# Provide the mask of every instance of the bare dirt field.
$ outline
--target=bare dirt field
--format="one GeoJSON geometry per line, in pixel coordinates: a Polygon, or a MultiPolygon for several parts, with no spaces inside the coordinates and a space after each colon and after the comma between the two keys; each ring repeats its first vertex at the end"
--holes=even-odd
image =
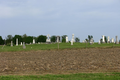
{"type": "Polygon", "coordinates": [[[95,72],[93,73],[100,72],[120,72],[120,48],[90,48],[88,49],[72,49],[54,50],[47,50],[29,51],[9,52],[0,52],[0,75],[16,74],[17,75],[25,75],[30,74],[28,75],[43,74],[65,74],[72,73],[95,72]]]}

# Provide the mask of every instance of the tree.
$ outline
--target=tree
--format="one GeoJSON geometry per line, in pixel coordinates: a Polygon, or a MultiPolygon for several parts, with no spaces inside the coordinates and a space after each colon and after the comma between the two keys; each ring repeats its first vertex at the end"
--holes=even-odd
{"type": "Polygon", "coordinates": [[[23,42],[27,43],[26,42],[27,35],[25,33],[22,37],[23,38],[23,42]]]}
{"type": "Polygon", "coordinates": [[[80,42],[80,40],[77,36],[75,39],[75,42],[80,42]]]}
{"type": "Polygon", "coordinates": [[[51,42],[55,42],[56,40],[56,36],[51,36],[51,42]]]}
{"type": "Polygon", "coordinates": [[[43,35],[39,35],[41,36],[38,36],[37,41],[38,42],[46,42],[47,37],[43,35]]]}
{"type": "Polygon", "coordinates": [[[18,43],[19,45],[22,41],[23,43],[23,39],[21,35],[15,35],[13,38],[13,43],[16,44],[16,40],[18,37],[18,43]]]}
{"type": "Polygon", "coordinates": [[[4,41],[0,35],[0,45],[3,45],[4,43],[4,41]]]}
{"type": "Polygon", "coordinates": [[[12,43],[11,42],[13,39],[12,35],[8,35],[6,39],[6,44],[12,43]]]}
{"type": "Polygon", "coordinates": [[[62,38],[62,42],[66,42],[66,36],[68,35],[63,35],[62,38]]]}
{"type": "Polygon", "coordinates": [[[33,41],[33,37],[31,36],[27,36],[25,42],[26,43],[32,43],[33,41]]]}
{"type": "Polygon", "coordinates": [[[89,43],[90,41],[93,37],[92,35],[88,35],[88,39],[89,43]]]}
{"type": "Polygon", "coordinates": [[[86,39],[84,39],[88,42],[90,40],[86,39]]]}
{"type": "Polygon", "coordinates": [[[107,37],[106,36],[104,37],[106,44],[107,42],[107,37]]]}

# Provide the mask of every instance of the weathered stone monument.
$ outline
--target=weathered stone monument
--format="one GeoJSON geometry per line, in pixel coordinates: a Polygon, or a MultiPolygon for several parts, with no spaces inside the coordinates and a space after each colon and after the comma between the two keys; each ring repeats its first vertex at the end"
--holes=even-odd
{"type": "Polygon", "coordinates": [[[101,41],[99,40],[98,44],[101,44],[101,41]]]}
{"type": "Polygon", "coordinates": [[[110,39],[108,35],[107,43],[110,43],[110,39]]]}
{"type": "Polygon", "coordinates": [[[57,43],[60,42],[60,36],[56,36],[57,40],[56,41],[57,43]]]}
{"type": "Polygon", "coordinates": [[[45,37],[47,37],[46,42],[51,42],[50,35],[49,34],[45,37]]]}
{"type": "Polygon", "coordinates": [[[18,37],[16,40],[16,46],[18,46],[18,37]]]}
{"type": "Polygon", "coordinates": [[[114,43],[114,38],[112,38],[111,41],[111,43],[114,43]]]}
{"type": "Polygon", "coordinates": [[[70,42],[68,41],[68,37],[66,37],[66,43],[70,42]]]}
{"type": "Polygon", "coordinates": [[[13,45],[13,41],[11,41],[11,48],[13,45]]]}
{"type": "Polygon", "coordinates": [[[92,37],[90,40],[90,44],[91,46],[94,42],[92,37]]]}
{"type": "Polygon", "coordinates": [[[102,39],[102,43],[105,43],[105,36],[103,34],[102,39]]]}
{"type": "Polygon", "coordinates": [[[119,44],[118,37],[117,35],[116,38],[116,44],[119,44]]]}
{"type": "Polygon", "coordinates": [[[71,40],[71,45],[73,45],[73,40],[71,40]]]}
{"type": "Polygon", "coordinates": [[[23,43],[23,49],[25,49],[26,48],[25,43],[24,41],[23,43]]]}
{"type": "Polygon", "coordinates": [[[21,45],[22,47],[22,43],[21,41],[21,45]]]}
{"type": "Polygon", "coordinates": [[[75,42],[74,38],[74,34],[72,34],[72,41],[75,42]]]}
{"type": "Polygon", "coordinates": [[[35,39],[33,39],[33,44],[35,44],[35,39]]]}

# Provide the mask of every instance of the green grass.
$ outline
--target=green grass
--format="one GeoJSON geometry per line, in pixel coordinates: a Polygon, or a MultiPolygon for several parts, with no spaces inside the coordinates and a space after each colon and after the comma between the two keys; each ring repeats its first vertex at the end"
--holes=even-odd
{"type": "MultiPolygon", "coordinates": [[[[4,48],[2,49],[3,46],[0,46],[0,52],[9,51],[24,51],[37,50],[47,50],[54,49],[58,49],[58,43],[54,43],[56,44],[36,44],[32,45],[34,44],[30,45],[26,45],[26,49],[23,49],[22,46],[12,46],[14,47],[8,46],[4,46],[4,48]]],[[[66,49],[70,48],[68,49],[75,48],[88,48],[101,47],[114,47],[112,46],[116,47],[120,47],[120,44],[112,44],[114,43],[106,44],[101,44],[95,43],[92,45],[90,45],[89,43],[85,44],[87,43],[74,43],[74,45],[71,45],[71,43],[59,43],[59,49],[66,49]]]]}
{"type": "Polygon", "coordinates": [[[0,80],[120,80],[120,73],[80,73],[78,74],[70,74],[62,75],[64,74],[54,75],[31,75],[27,76],[29,75],[25,76],[27,75],[23,76],[14,75],[6,76],[0,76],[0,80]]]}

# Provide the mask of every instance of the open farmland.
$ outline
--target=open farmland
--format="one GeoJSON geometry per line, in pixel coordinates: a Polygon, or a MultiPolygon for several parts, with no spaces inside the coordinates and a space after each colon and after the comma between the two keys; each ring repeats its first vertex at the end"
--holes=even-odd
{"type": "Polygon", "coordinates": [[[83,73],[83,72],[87,73],[92,72],[96,73],[101,72],[120,72],[120,48],[86,48],[88,49],[78,48],[76,49],[74,48],[70,49],[63,49],[59,50],[55,49],[51,50],[38,50],[26,51],[4,52],[0,52],[0,74],[2,75],[13,74],[20,75],[24,75],[29,74],[27,75],[44,74],[61,74],[78,73],[83,73]]]}

